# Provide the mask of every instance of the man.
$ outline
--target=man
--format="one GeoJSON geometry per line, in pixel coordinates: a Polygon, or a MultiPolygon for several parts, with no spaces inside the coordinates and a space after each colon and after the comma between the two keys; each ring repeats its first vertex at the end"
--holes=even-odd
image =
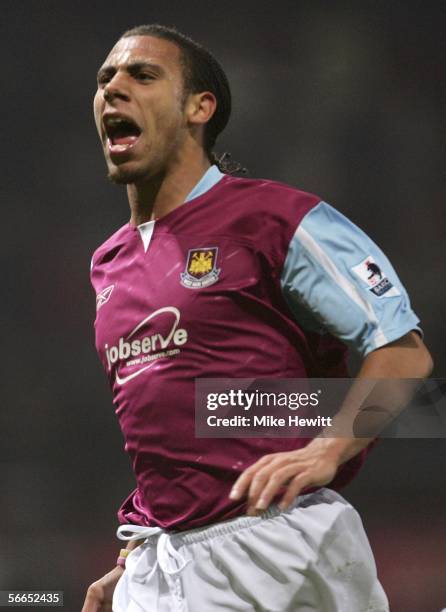
{"type": "Polygon", "coordinates": [[[93,254],[92,279],[97,295],[96,345],[112,386],[114,402],[139,486],[121,506],[119,536],[129,542],[120,554],[117,567],[89,587],[82,612],[111,611],[118,612],[180,610],[192,612],[233,610],[351,612],[388,610],[387,599],[377,579],[373,558],[358,515],[335,490],[356,474],[371,438],[259,439],[196,439],[194,435],[194,379],[199,378],[290,378],[346,376],[344,342],[357,349],[363,357],[359,378],[414,378],[428,376],[432,364],[406,294],[388,260],[366,235],[319,198],[270,181],[250,180],[221,174],[211,149],[228,120],[231,106],[229,86],[221,67],[206,50],[174,30],[160,26],[141,26],[123,34],[99,71],[94,114],[111,180],[127,186],[131,220],[93,254]]]}

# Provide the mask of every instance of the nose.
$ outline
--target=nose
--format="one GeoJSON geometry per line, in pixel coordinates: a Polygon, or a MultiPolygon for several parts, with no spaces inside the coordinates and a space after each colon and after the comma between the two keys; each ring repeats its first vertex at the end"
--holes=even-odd
{"type": "Polygon", "coordinates": [[[129,101],[129,96],[127,90],[123,81],[123,77],[117,72],[109,82],[105,85],[103,92],[104,100],[109,103],[113,102],[116,98],[119,99],[129,101]]]}

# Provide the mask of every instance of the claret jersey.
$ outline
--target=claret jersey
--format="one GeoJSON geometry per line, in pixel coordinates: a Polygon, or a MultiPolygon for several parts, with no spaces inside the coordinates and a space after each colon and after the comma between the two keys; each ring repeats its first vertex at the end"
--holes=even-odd
{"type": "MultiPolygon", "coordinates": [[[[119,521],[179,530],[193,528],[243,514],[245,504],[229,500],[228,493],[239,474],[264,454],[295,449],[308,442],[304,439],[196,439],[194,432],[194,382],[196,378],[290,378],[347,376],[344,356],[348,344],[363,355],[419,327],[405,291],[387,259],[365,234],[320,198],[276,182],[223,176],[213,165],[191,193],[185,203],[162,218],[139,226],[125,225],[93,253],[92,282],[97,295],[96,346],[111,386],[116,409],[138,485],[119,510],[119,521]]],[[[362,454],[343,466],[331,486],[336,488],[349,480],[361,464],[362,454]]]]}

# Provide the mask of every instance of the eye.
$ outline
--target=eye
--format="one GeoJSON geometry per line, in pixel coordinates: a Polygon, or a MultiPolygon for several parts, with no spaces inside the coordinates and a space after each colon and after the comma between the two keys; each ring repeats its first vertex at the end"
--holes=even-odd
{"type": "Polygon", "coordinates": [[[110,73],[107,73],[106,72],[98,74],[97,79],[97,83],[99,87],[104,86],[111,80],[112,76],[110,73]]]}
{"type": "Polygon", "coordinates": [[[155,78],[151,73],[144,71],[140,71],[136,73],[135,74],[135,78],[140,81],[150,81],[154,79],[155,78]]]}

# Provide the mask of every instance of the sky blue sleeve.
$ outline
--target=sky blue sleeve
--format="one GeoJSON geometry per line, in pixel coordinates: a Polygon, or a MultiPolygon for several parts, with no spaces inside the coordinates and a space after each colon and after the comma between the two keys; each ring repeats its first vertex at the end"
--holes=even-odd
{"type": "Polygon", "coordinates": [[[321,202],[308,213],[298,227],[290,243],[281,278],[283,294],[297,321],[307,330],[320,332],[327,331],[351,346],[364,356],[371,351],[397,339],[414,329],[420,331],[419,320],[411,308],[408,296],[389,260],[367,235],[343,215],[325,202],[321,202]]]}

